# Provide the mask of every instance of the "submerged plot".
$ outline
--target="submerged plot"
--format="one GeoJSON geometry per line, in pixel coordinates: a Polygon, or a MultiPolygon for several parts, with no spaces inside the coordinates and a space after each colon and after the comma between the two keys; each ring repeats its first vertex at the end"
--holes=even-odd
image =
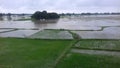
{"type": "Polygon", "coordinates": [[[0,29],[0,33],[10,32],[16,30],[14,29],[0,29]]]}
{"type": "Polygon", "coordinates": [[[72,35],[67,31],[53,30],[43,30],[30,36],[30,38],[44,39],[73,39],[72,35]]]}
{"type": "Polygon", "coordinates": [[[17,31],[13,31],[4,33],[0,33],[0,37],[12,37],[21,38],[25,38],[39,31],[40,30],[15,30],[17,31]]]}
{"type": "Polygon", "coordinates": [[[98,50],[96,49],[101,50],[112,50],[116,51],[114,50],[120,51],[120,40],[83,40],[79,41],[78,43],[76,43],[74,47],[81,49],[93,49],[98,50]]]}
{"type": "Polygon", "coordinates": [[[101,31],[72,31],[75,33],[79,35],[84,39],[120,39],[120,27],[107,27],[105,28],[101,31]]]}

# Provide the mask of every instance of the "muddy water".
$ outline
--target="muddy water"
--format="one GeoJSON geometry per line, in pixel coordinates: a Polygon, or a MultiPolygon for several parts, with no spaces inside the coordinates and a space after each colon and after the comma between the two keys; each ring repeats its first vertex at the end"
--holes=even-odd
{"type": "Polygon", "coordinates": [[[79,30],[98,30],[103,26],[120,26],[120,17],[119,15],[115,16],[117,15],[113,16],[111,15],[110,17],[109,15],[105,16],[100,15],[98,16],[86,16],[72,17],[62,18],[58,20],[54,20],[42,21],[37,22],[29,21],[0,21],[0,28],[37,28],[42,29],[46,28],[51,29],[64,29],[79,30]]]}
{"type": "Polygon", "coordinates": [[[76,30],[84,30],[88,32],[75,32],[78,33],[81,37],[82,35],[82,38],[108,38],[112,39],[110,38],[115,38],[120,39],[120,35],[119,35],[120,33],[117,34],[118,31],[120,31],[120,15],[91,15],[89,16],[82,16],[76,17],[78,16],[68,17],[62,18],[58,20],[48,20],[44,21],[46,20],[38,21],[29,21],[31,20],[27,21],[6,21],[8,20],[4,21],[0,21],[0,32],[4,31],[4,29],[9,29],[13,28],[11,29],[17,28],[21,30],[19,31],[17,31],[13,33],[7,33],[3,34],[5,33],[0,34],[0,38],[1,36],[3,37],[4,35],[7,36],[9,35],[10,37],[13,36],[19,36],[18,34],[22,33],[21,32],[25,33],[20,35],[20,36],[27,35],[28,37],[29,33],[31,33],[31,34],[33,33],[43,29],[61,29],[76,30]],[[35,30],[30,31],[24,30],[23,31],[20,29],[40,29],[36,31],[37,30],[33,31],[35,30]],[[93,32],[90,30],[93,30],[97,32],[93,32]],[[118,27],[116,28],[110,28],[111,27],[118,27]],[[105,27],[105,29],[102,28],[105,27]],[[109,28],[107,28],[108,26],[109,28]],[[26,32],[30,32],[28,33],[26,32]],[[101,30],[103,31],[100,31],[101,30]]]}

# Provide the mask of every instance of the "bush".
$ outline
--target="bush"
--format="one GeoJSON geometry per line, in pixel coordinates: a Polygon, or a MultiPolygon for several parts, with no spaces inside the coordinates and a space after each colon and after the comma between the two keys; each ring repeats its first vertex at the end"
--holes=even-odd
{"type": "Polygon", "coordinates": [[[30,17],[36,20],[45,19],[57,19],[61,17],[56,13],[47,13],[47,11],[39,12],[41,11],[37,11],[30,17]]]}

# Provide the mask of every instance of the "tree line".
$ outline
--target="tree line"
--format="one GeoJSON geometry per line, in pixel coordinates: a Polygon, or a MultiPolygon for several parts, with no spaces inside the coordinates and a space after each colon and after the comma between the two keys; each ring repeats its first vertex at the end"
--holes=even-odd
{"type": "Polygon", "coordinates": [[[120,15],[119,11],[118,13],[61,13],[60,16],[65,16],[78,15],[120,15]]]}

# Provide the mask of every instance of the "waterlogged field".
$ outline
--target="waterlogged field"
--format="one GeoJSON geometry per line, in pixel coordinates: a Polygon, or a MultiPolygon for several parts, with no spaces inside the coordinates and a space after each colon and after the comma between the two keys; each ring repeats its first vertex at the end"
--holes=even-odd
{"type": "Polygon", "coordinates": [[[76,43],[74,47],[77,48],[81,49],[85,49],[98,50],[111,50],[115,51],[113,50],[120,51],[120,40],[82,40],[80,41],[77,43],[76,43]]]}
{"type": "Polygon", "coordinates": [[[0,33],[8,32],[13,31],[15,30],[13,29],[0,29],[0,33]]]}
{"type": "Polygon", "coordinates": [[[34,29],[42,30],[45,29],[62,29],[75,31],[73,32],[77,34],[82,38],[85,39],[120,39],[120,15],[83,15],[81,16],[74,16],[61,18],[58,20],[54,20],[38,21],[30,21],[32,20],[25,21],[27,20],[19,21],[0,21],[0,37],[21,37],[23,38],[25,36],[30,36],[26,34],[30,33],[26,30],[33,32],[34,34],[34,29]],[[6,32],[5,33],[6,29],[19,29],[15,31],[10,31],[6,32]],[[19,36],[17,36],[18,34],[19,36]],[[20,35],[19,34],[20,32],[20,35]]]}
{"type": "Polygon", "coordinates": [[[33,38],[38,39],[73,39],[72,34],[71,34],[67,31],[53,30],[43,30],[41,31],[36,33],[28,37],[35,39],[33,38]]]}
{"type": "Polygon", "coordinates": [[[79,37],[80,35],[82,39],[120,39],[120,27],[104,27],[100,30],[96,31],[71,31],[79,35],[79,37]]]}
{"type": "Polygon", "coordinates": [[[120,15],[92,15],[88,16],[70,17],[61,18],[60,20],[56,21],[51,21],[33,22],[29,20],[27,21],[0,21],[0,37],[16,37],[14,38],[0,38],[0,68],[120,68],[120,39],[120,15]],[[16,39],[18,38],[25,38],[23,39],[16,39]],[[45,39],[47,40],[42,40],[45,39]]]}
{"type": "Polygon", "coordinates": [[[31,35],[35,33],[41,31],[39,30],[21,30],[17,29],[19,30],[13,29],[13,31],[11,31],[5,32],[5,31],[0,33],[0,37],[9,37],[22,38],[26,38],[31,35]]]}

